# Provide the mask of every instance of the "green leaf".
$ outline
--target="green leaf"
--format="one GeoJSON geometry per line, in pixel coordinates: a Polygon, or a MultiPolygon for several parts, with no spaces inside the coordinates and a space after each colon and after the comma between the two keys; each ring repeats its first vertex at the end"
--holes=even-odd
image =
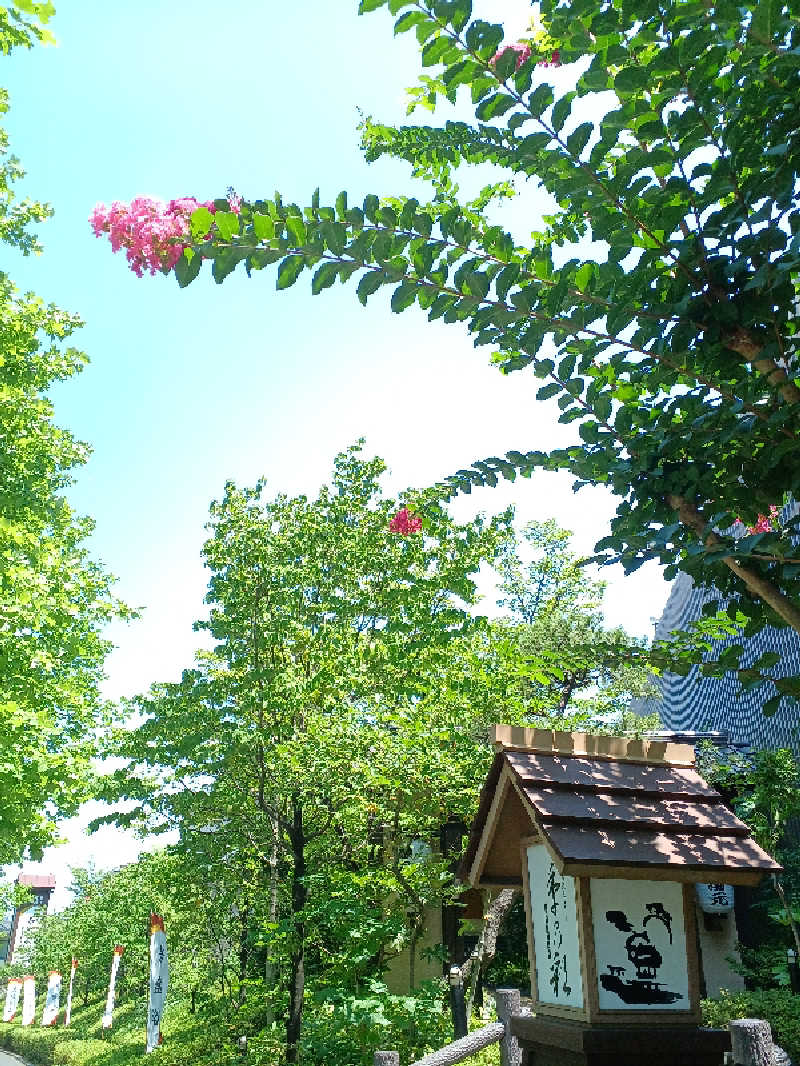
{"type": "Polygon", "coordinates": [[[285,222],[288,231],[296,246],[302,246],[306,244],[307,238],[307,233],[305,225],[300,217],[293,215],[287,215],[285,222]]]}
{"type": "Polygon", "coordinates": [[[416,284],[410,281],[403,281],[394,291],[391,298],[391,310],[395,313],[400,313],[410,306],[415,302],[417,293],[417,288],[416,284]]]}
{"type": "Polygon", "coordinates": [[[362,305],[366,306],[368,297],[374,293],[387,280],[382,271],[376,270],[368,270],[360,279],[357,289],[357,296],[362,305]]]}
{"type": "Polygon", "coordinates": [[[538,85],[529,98],[527,106],[531,113],[538,118],[552,105],[554,98],[554,93],[552,87],[545,83],[538,85]]]}
{"type": "Polygon", "coordinates": [[[282,260],[279,266],[276,284],[276,289],[281,290],[286,289],[294,284],[305,266],[305,259],[303,255],[297,254],[292,254],[282,260]]]}
{"type": "Polygon", "coordinates": [[[428,17],[423,11],[409,11],[400,16],[395,23],[394,28],[395,35],[406,32],[418,24],[426,21],[428,17]]]}
{"type": "Polygon", "coordinates": [[[214,220],[214,216],[206,207],[201,207],[191,213],[190,220],[190,229],[191,235],[194,240],[205,239],[206,235],[211,231],[214,220]]]}
{"type": "Polygon", "coordinates": [[[556,132],[560,131],[570,114],[572,102],[575,95],[574,91],[566,94],[557,101],[553,107],[552,112],[551,122],[556,132]]]}
{"type": "Polygon", "coordinates": [[[253,215],[253,226],[256,237],[260,240],[271,240],[275,235],[275,226],[273,220],[267,215],[256,212],[253,215]]]}
{"type": "Polygon", "coordinates": [[[546,400],[554,397],[561,392],[561,386],[555,382],[551,382],[540,388],[537,392],[537,400],[546,400]]]}
{"type": "Polygon", "coordinates": [[[213,217],[217,231],[222,240],[227,241],[231,240],[234,235],[238,235],[240,226],[240,216],[232,212],[226,211],[217,211],[213,217]]]}
{"type": "Polygon", "coordinates": [[[641,66],[626,67],[619,71],[614,80],[614,90],[619,94],[626,95],[630,93],[637,92],[647,87],[650,81],[650,76],[646,68],[641,66]]]}
{"type": "Polygon", "coordinates": [[[334,284],[337,278],[339,269],[339,265],[335,263],[327,262],[321,265],[314,274],[312,281],[312,292],[315,296],[328,287],[334,284]]]}
{"type": "Polygon", "coordinates": [[[183,288],[192,282],[198,275],[202,266],[202,257],[199,253],[194,252],[190,249],[185,249],[180,258],[176,263],[174,267],[175,276],[180,287],[183,288]]]}
{"type": "Polygon", "coordinates": [[[439,35],[429,40],[425,45],[422,51],[421,60],[423,66],[430,66],[438,64],[447,53],[453,47],[451,39],[444,35],[439,35]]]}
{"type": "Polygon", "coordinates": [[[476,110],[476,117],[483,121],[490,119],[503,114],[517,103],[514,98],[504,93],[497,93],[483,99],[478,106],[476,110]]]}
{"type": "Polygon", "coordinates": [[[567,139],[567,148],[570,153],[576,157],[580,156],[586,146],[594,131],[594,124],[590,122],[584,122],[571,133],[567,139]]]}

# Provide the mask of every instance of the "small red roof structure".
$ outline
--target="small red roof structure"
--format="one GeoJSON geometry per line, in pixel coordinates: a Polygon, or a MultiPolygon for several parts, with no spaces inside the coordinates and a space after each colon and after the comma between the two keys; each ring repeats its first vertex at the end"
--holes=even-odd
{"type": "Polygon", "coordinates": [[[34,889],[43,889],[47,888],[51,889],[55,888],[56,882],[55,875],[50,873],[21,873],[18,877],[18,885],[34,889]]]}
{"type": "Polygon", "coordinates": [[[752,838],[746,825],[726,807],[720,795],[706,783],[694,767],[693,746],[657,741],[496,725],[491,734],[497,753],[481,795],[480,804],[459,876],[476,888],[522,885],[522,839],[540,836],[560,874],[578,877],[654,878],[682,882],[716,882],[755,885],[764,874],[782,869],[752,838]]]}

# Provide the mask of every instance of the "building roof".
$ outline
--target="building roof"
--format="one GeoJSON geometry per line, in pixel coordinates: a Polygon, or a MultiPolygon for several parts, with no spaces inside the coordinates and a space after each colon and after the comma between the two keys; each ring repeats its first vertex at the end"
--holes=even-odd
{"type": "Polygon", "coordinates": [[[48,873],[22,873],[17,877],[18,884],[32,889],[55,888],[56,880],[54,874],[48,873]]]}
{"type": "Polygon", "coordinates": [[[617,738],[497,726],[493,734],[497,755],[483,790],[460,875],[478,888],[521,883],[521,840],[540,837],[561,873],[574,876],[618,877],[756,884],[764,873],[782,869],[752,838],[747,827],[726,807],[721,796],[703,780],[694,767],[694,752],[692,746],[644,739],[617,738]]]}

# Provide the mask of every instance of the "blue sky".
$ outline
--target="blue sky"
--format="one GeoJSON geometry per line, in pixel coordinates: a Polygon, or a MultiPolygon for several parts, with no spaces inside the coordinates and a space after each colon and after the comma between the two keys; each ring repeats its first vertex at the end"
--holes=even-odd
{"type": "MultiPolygon", "coordinates": [[[[357,0],[234,0],[225,6],[200,0],[140,0],[123,3],[63,0],[51,25],[59,44],[3,60],[12,105],[7,121],[13,149],[28,170],[23,192],[54,204],[55,218],[43,228],[44,256],[2,264],[19,285],[82,315],[87,323],[75,341],[92,359],[85,373],[54,391],[58,419],[94,448],[71,496],[77,508],[97,520],[93,550],[119,578],[118,591],[130,604],[144,608],[142,620],[112,632],[117,648],[109,660],[106,693],[114,699],[181,674],[198,642],[190,623],[202,613],[206,579],[199,556],[209,504],[229,477],[246,484],[265,474],[270,491],[313,492],[326,477],[334,454],[360,436],[389,462],[392,490],[429,483],[479,457],[566,441],[572,431],[556,425],[556,408],[535,402],[537,381],[523,372],[505,378],[488,365],[489,349],[474,349],[461,328],[428,323],[419,309],[395,317],[382,293],[362,309],[350,285],[312,297],[305,279],[284,294],[274,291],[274,273],[233,277],[218,287],[205,277],[183,292],[167,277],[137,279],[90,230],[86,219],[95,202],[146,195],[215,197],[232,185],[247,197],[280,191],[302,205],[318,184],[328,203],[345,187],[353,198],[409,191],[408,167],[390,160],[367,167],[358,148],[359,109],[383,121],[404,122],[404,88],[415,82],[420,64],[413,34],[394,39],[388,12],[357,17],[357,0]]],[[[455,504],[457,515],[515,504],[521,520],[553,516],[576,533],[576,547],[586,551],[605,531],[613,504],[602,489],[572,494],[568,477],[540,474],[531,480],[480,492],[455,504]]],[[[608,620],[647,634],[669,591],[656,566],[628,578],[609,569],[608,620]]],[[[531,9],[525,0],[483,0],[475,12],[505,23],[508,39],[516,39],[531,9]]],[[[545,204],[528,191],[507,213],[516,232],[533,229],[545,204]]],[[[120,837],[74,844],[71,862],[92,854],[126,857],[120,837]]],[[[569,72],[549,70],[540,77],[569,77],[569,72]]]]}

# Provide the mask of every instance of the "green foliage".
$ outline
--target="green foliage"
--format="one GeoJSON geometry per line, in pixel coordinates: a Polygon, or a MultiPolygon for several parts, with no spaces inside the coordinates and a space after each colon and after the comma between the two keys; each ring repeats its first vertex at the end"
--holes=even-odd
{"type": "Polygon", "coordinates": [[[751,992],[722,992],[718,1000],[702,1000],[703,1023],[708,1026],[725,1028],[730,1020],[745,1018],[764,1018],[770,1023],[774,1041],[787,1052],[793,1061],[800,1059],[800,1013],[797,1006],[797,999],[789,990],[778,990],[751,992]]]}
{"type": "Polygon", "coordinates": [[[75,900],[63,911],[43,917],[30,950],[6,972],[34,973],[42,979],[53,968],[68,976],[72,957],[79,959],[74,984],[75,1003],[102,995],[107,986],[114,945],[126,946],[118,976],[118,1000],[146,996],[149,977],[149,913],[158,912],[165,920],[168,942],[177,948],[170,960],[170,994],[178,998],[207,997],[226,973],[226,955],[218,950],[220,941],[231,934],[232,920],[216,902],[213,889],[195,865],[170,852],[155,852],[119,869],[99,876],[82,869],[73,870],[75,900]]]}
{"type": "MultiPolygon", "coordinates": [[[[97,690],[109,644],[100,636],[106,622],[126,611],[111,597],[109,576],[90,558],[84,543],[93,528],[90,520],[75,515],[65,497],[73,469],[86,461],[88,448],[54,423],[49,388],[80,371],[86,357],[67,342],[80,323],[76,316],[47,305],[31,293],[20,294],[5,273],[0,274],[0,449],[3,458],[0,485],[0,790],[0,863],[18,862],[27,851],[34,858],[56,838],[56,819],[73,814],[91,791],[93,736],[104,715],[97,690]]],[[[13,186],[24,175],[17,159],[8,155],[7,135],[0,129],[0,242],[25,254],[40,249],[31,227],[50,216],[49,207],[28,199],[19,200],[13,186]]],[[[42,26],[54,11],[49,3],[19,2],[0,10],[0,52],[50,38],[42,26]]],[[[0,89],[0,113],[7,111],[7,94],[0,89]]]]}
{"type": "MultiPolygon", "coordinates": [[[[18,1022],[8,1024],[0,1023],[0,1046],[15,1052],[36,1066],[131,1066],[153,1061],[145,1052],[145,1025],[146,1003],[142,998],[116,1006],[113,1029],[104,1031],[99,1026],[105,1000],[97,999],[88,1006],[73,1008],[72,1023],[68,1030],[61,1027],[43,1029],[35,1024],[24,1029],[18,1022]]],[[[165,1066],[232,1066],[242,1061],[230,1032],[215,1022],[213,1014],[190,1014],[185,1003],[172,1002],[165,1016],[163,1030],[165,1043],[158,1051],[158,1061],[165,1066]]]]}
{"type": "MultiPolygon", "coordinates": [[[[396,313],[418,304],[430,319],[463,324],[505,374],[527,368],[543,380],[539,399],[558,399],[559,421],[576,425],[576,443],[550,452],[515,450],[460,470],[437,486],[440,497],[540,470],[567,470],[579,486],[607,486],[620,500],[609,533],[596,546],[598,561],[620,562],[629,573],[651,558],[717,588],[734,617],[739,611],[750,634],[768,623],[800,627],[800,567],[792,541],[798,522],[744,537],[735,520],[754,526],[759,514],[800,494],[796,313],[800,259],[800,212],[795,194],[800,165],[795,109],[800,59],[796,5],[749,7],[717,1],[700,16],[694,0],[674,0],[655,6],[544,2],[530,57],[516,72],[512,54],[493,60],[504,29],[471,17],[470,4],[406,0],[390,4],[397,32],[415,31],[425,71],[411,101],[431,109],[469,89],[476,121],[393,128],[366,119],[362,137],[367,158],[398,157],[435,188],[432,200],[368,195],[360,208],[314,202],[305,209],[277,197],[243,204],[237,232],[227,240],[215,231],[198,249],[230,270],[240,261],[251,274],[279,261],[278,288],[291,286],[306,269],[314,272],[313,292],[353,278],[362,303],[386,286],[396,313]],[[460,202],[451,176],[458,167],[492,163],[544,193],[557,205],[525,242],[495,224],[487,208],[499,189],[469,203],[460,202]],[[552,84],[538,65],[555,52],[575,73],[552,84]]],[[[782,695],[800,696],[800,678],[782,681],[782,695]]],[[[386,5],[363,0],[363,13],[386,5]]]]}

